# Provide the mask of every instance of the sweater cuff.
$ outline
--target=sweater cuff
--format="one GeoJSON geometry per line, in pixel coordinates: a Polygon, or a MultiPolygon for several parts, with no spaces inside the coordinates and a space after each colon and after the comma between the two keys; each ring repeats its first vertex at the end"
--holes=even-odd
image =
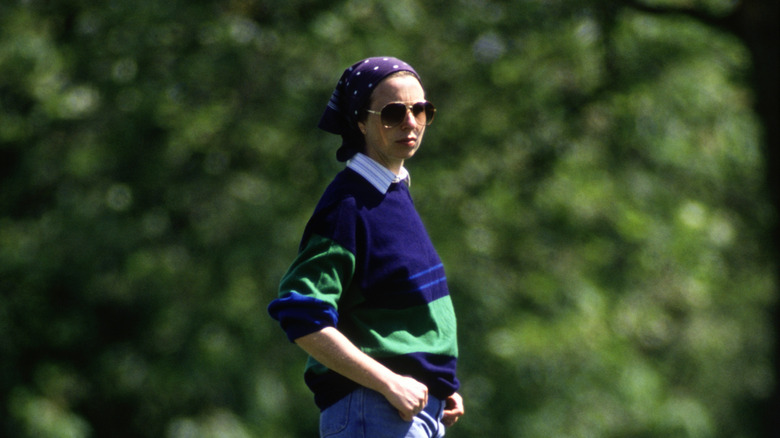
{"type": "Polygon", "coordinates": [[[336,327],[338,320],[337,310],[330,304],[321,300],[300,294],[296,292],[289,292],[269,303],[268,311],[271,317],[278,321],[288,338],[292,342],[301,337],[321,330],[326,327],[336,327]]]}

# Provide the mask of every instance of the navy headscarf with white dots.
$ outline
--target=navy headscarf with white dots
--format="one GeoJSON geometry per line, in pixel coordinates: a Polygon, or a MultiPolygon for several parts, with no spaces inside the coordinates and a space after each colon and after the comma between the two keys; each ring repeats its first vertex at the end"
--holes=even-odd
{"type": "Polygon", "coordinates": [[[408,71],[412,73],[420,80],[419,76],[411,66],[402,60],[391,57],[373,57],[358,62],[345,70],[338,83],[319,122],[319,128],[331,133],[341,135],[343,140],[342,144],[337,153],[337,160],[346,161],[358,152],[363,151],[365,144],[365,139],[357,124],[360,111],[367,108],[372,91],[381,80],[393,73],[400,71],[408,71]]]}

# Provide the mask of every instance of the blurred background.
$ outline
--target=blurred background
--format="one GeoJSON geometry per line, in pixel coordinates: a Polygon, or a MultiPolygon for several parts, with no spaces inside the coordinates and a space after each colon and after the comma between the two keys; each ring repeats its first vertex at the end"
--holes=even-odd
{"type": "Polygon", "coordinates": [[[779,411],[776,403],[777,263],[774,241],[777,216],[777,40],[776,0],[523,0],[168,0],[4,0],[0,6],[0,436],[12,438],[187,438],[316,437],[318,413],[302,379],[305,356],[266,313],[320,193],[342,165],[334,159],[340,139],[315,128],[341,71],[357,60],[378,54],[400,57],[415,66],[439,112],[418,155],[408,162],[415,202],[444,261],[459,318],[460,374],[467,415],[446,434],[453,437],[776,437],[779,430],[765,420],[779,411]]]}

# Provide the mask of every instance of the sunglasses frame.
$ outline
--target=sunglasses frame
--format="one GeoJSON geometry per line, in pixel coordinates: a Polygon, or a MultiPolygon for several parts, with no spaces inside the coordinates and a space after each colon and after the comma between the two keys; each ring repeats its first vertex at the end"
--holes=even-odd
{"type": "Polygon", "coordinates": [[[422,105],[423,109],[420,114],[425,113],[426,119],[425,126],[429,126],[432,122],[435,116],[436,108],[430,101],[419,101],[408,105],[402,102],[391,102],[385,105],[380,111],[376,111],[368,109],[364,110],[368,113],[378,115],[381,117],[382,124],[386,128],[393,128],[403,123],[404,119],[409,112],[412,112],[417,123],[417,115],[414,115],[413,108],[417,105],[422,105]],[[386,123],[382,114],[390,105],[401,105],[405,107],[405,112],[403,117],[397,122],[393,124],[386,123]],[[429,119],[427,108],[431,108],[431,116],[429,119]]]}

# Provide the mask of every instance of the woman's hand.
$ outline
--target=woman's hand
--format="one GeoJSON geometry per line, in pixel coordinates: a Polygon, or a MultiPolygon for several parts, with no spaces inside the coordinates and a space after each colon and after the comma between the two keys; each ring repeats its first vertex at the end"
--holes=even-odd
{"type": "Polygon", "coordinates": [[[447,427],[449,427],[456,423],[465,412],[462,397],[457,393],[453,393],[445,402],[445,406],[441,422],[447,427]]]}
{"type": "Polygon", "coordinates": [[[412,378],[405,376],[397,375],[397,378],[387,386],[387,390],[383,394],[390,404],[398,410],[399,414],[404,421],[411,422],[415,416],[423,410],[428,402],[428,388],[423,384],[412,378]]]}
{"type": "Polygon", "coordinates": [[[406,421],[412,421],[413,417],[424,409],[428,401],[428,388],[423,384],[412,378],[395,373],[361,351],[339,331],[333,327],[326,327],[321,330],[304,336],[295,340],[306,352],[328,368],[350,379],[363,386],[380,393],[399,411],[399,415],[406,421]]]}

